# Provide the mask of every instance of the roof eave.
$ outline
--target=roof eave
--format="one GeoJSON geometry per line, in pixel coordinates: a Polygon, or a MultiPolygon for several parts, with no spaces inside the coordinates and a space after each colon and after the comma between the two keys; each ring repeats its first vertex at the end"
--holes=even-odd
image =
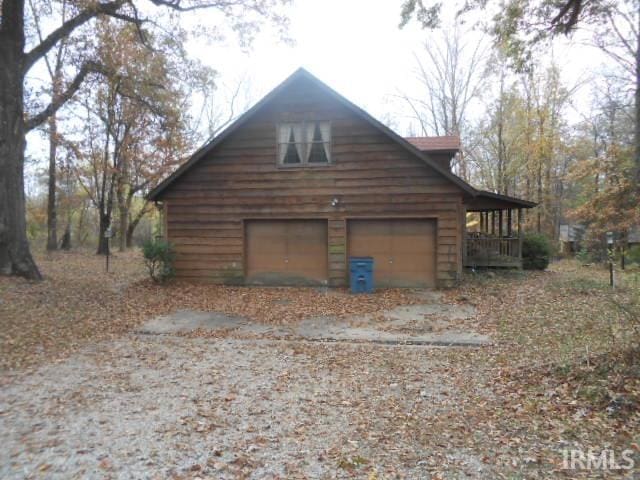
{"type": "MultiPolygon", "coordinates": [[[[507,204],[513,204],[508,208],[527,208],[527,209],[536,207],[538,203],[506,195],[496,193],[484,190],[478,190],[476,196],[475,194],[474,199],[480,199],[485,198],[493,200],[507,204]]],[[[482,207],[482,209],[486,210],[490,210],[493,208],[487,207],[482,207]]],[[[474,211],[473,207],[467,210],[474,211]]]]}

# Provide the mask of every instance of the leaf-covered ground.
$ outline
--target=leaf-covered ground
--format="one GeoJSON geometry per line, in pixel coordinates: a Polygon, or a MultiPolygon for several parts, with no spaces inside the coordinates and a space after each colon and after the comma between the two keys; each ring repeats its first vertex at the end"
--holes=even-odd
{"type": "Polygon", "coordinates": [[[157,285],[147,279],[139,250],[111,255],[109,274],[105,270],[105,259],[90,252],[57,253],[37,258],[37,262],[44,276],[44,281],[34,283],[19,279],[0,278],[0,370],[19,369],[64,356],[86,344],[125,333],[156,315],[169,313],[179,309],[208,310],[246,316],[254,320],[271,324],[285,324],[315,315],[343,316],[361,313],[370,313],[416,302],[405,290],[385,290],[370,296],[351,297],[344,289],[334,290],[307,288],[243,288],[173,282],[169,285],[157,285]]]}
{"type": "Polygon", "coordinates": [[[412,302],[412,297],[400,290],[382,292],[370,297],[352,297],[343,293],[310,289],[252,289],[183,285],[156,286],[147,282],[136,252],[115,256],[112,274],[103,273],[101,260],[90,254],[59,254],[39,261],[47,280],[38,284],[0,278],[0,320],[4,385],[0,397],[0,425],[4,447],[0,456],[0,477],[43,477],[308,478],[633,478],[640,470],[565,470],[562,453],[567,449],[612,450],[618,457],[628,449],[640,468],[640,363],[632,302],[640,284],[633,274],[624,275],[625,287],[610,291],[606,271],[569,262],[554,264],[550,271],[538,273],[517,272],[472,276],[460,287],[446,293],[449,302],[473,303],[479,312],[473,321],[475,330],[492,335],[495,344],[481,348],[428,348],[339,343],[331,344],[134,335],[130,329],[151,316],[181,308],[225,311],[272,323],[294,322],[307,315],[372,312],[412,302]]]}

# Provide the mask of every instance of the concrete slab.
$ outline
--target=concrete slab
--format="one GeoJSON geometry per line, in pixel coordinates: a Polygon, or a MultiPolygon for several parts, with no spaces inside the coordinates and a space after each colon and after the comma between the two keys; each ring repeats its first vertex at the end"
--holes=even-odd
{"type": "Polygon", "coordinates": [[[148,322],[140,329],[138,333],[157,334],[168,334],[187,333],[198,329],[217,330],[229,330],[233,333],[242,336],[266,336],[274,339],[295,338],[312,341],[349,341],[393,344],[460,345],[478,346],[490,343],[490,337],[472,332],[455,330],[452,324],[457,320],[472,318],[477,313],[472,305],[447,304],[442,302],[442,293],[427,290],[415,292],[416,297],[425,303],[401,306],[374,314],[359,315],[342,318],[324,316],[305,318],[296,324],[277,326],[262,324],[241,316],[228,315],[218,312],[201,312],[186,310],[181,310],[169,315],[158,317],[148,322]]]}
{"type": "Polygon", "coordinates": [[[437,333],[425,333],[421,334],[409,333],[400,333],[388,331],[373,327],[354,327],[348,321],[340,320],[330,317],[316,317],[307,319],[300,323],[296,330],[297,335],[307,340],[344,341],[364,341],[378,343],[399,343],[433,345],[479,346],[489,344],[491,339],[487,336],[469,332],[446,331],[437,333]]]}
{"type": "Polygon", "coordinates": [[[213,330],[222,329],[236,329],[249,323],[247,319],[243,317],[229,315],[217,312],[203,312],[188,310],[179,310],[174,313],[169,315],[157,317],[144,324],[139,330],[139,333],[154,334],[166,334],[183,333],[196,330],[201,328],[213,330]]]}

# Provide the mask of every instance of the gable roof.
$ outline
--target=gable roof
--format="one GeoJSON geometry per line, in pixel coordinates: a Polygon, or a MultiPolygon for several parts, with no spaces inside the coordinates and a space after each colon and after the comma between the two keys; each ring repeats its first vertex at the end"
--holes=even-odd
{"type": "Polygon", "coordinates": [[[295,81],[301,79],[306,79],[365,121],[393,140],[399,145],[423,161],[427,165],[458,186],[465,192],[472,196],[477,195],[477,190],[460,178],[431,159],[417,147],[393,131],[318,79],[303,68],[299,68],[252,107],[239,117],[222,132],[193,153],[189,160],[182,165],[155,187],[146,197],[155,202],[163,191],[173,183],[224,140],[235,132],[275,97],[295,81]]]}
{"type": "Polygon", "coordinates": [[[407,141],[422,151],[431,152],[458,152],[461,148],[460,137],[456,135],[451,135],[449,136],[440,136],[408,137],[404,137],[407,141]]]}

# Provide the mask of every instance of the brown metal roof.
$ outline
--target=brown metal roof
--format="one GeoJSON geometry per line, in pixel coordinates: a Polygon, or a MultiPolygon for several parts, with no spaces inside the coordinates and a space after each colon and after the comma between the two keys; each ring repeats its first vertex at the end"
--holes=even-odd
{"type": "Polygon", "coordinates": [[[406,140],[417,148],[422,151],[459,151],[461,147],[460,141],[460,137],[456,135],[449,135],[451,136],[409,137],[405,137],[406,140]]]}

